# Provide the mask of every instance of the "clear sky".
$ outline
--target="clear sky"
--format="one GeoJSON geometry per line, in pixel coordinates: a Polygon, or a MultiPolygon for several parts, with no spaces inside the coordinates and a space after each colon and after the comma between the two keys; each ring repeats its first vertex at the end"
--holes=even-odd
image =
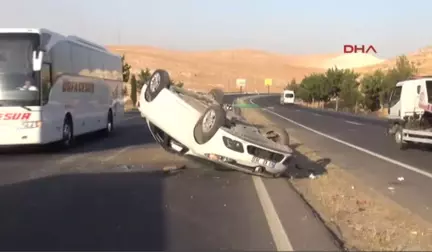
{"type": "Polygon", "coordinates": [[[422,0],[363,0],[359,1],[339,0],[174,0],[13,0],[2,0],[0,22],[3,27],[44,27],[61,33],[77,35],[102,44],[143,44],[171,49],[190,50],[235,49],[240,48],[259,49],[290,54],[342,53],[344,44],[372,44],[378,52],[377,56],[386,58],[413,51],[421,47],[432,45],[432,1],[422,0]]]}

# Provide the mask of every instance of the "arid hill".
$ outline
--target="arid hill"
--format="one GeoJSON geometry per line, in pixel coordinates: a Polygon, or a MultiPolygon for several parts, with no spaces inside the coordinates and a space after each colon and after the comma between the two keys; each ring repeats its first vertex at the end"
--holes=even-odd
{"type": "MultiPolygon", "coordinates": [[[[417,50],[416,52],[410,53],[406,55],[411,62],[415,63],[419,70],[419,75],[432,75],[432,46],[427,47],[417,50]]],[[[375,65],[357,69],[358,72],[363,73],[370,72],[374,71],[378,69],[386,70],[395,66],[396,58],[385,61],[381,63],[375,65]]]]}
{"type": "MultiPolygon", "coordinates": [[[[353,68],[362,73],[370,72],[378,68],[386,69],[394,65],[395,59],[384,61],[373,56],[327,54],[329,55],[287,55],[272,53],[256,50],[225,50],[188,52],[162,49],[148,46],[136,46],[116,45],[107,47],[112,52],[125,55],[128,63],[132,65],[133,73],[148,67],[151,71],[160,68],[168,70],[173,80],[184,82],[186,87],[198,90],[208,90],[213,87],[220,87],[227,91],[234,91],[239,90],[235,84],[237,78],[245,78],[247,82],[245,90],[251,92],[266,92],[268,88],[264,84],[264,79],[269,78],[274,79],[270,92],[280,91],[293,78],[299,81],[306,75],[315,72],[323,72],[331,66],[336,65],[340,68],[353,68]]],[[[421,74],[432,74],[432,47],[420,50],[415,53],[407,55],[409,59],[419,64],[421,74]]]]}

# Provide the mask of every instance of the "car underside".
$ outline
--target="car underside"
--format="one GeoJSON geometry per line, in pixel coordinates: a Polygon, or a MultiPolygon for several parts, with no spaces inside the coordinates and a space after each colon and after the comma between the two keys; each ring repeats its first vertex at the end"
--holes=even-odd
{"type": "MultiPolygon", "coordinates": [[[[193,158],[194,160],[201,159],[206,161],[210,161],[216,164],[221,165],[227,168],[250,174],[266,177],[277,177],[281,174],[272,174],[266,173],[264,169],[259,169],[253,168],[237,163],[236,160],[230,159],[216,154],[208,155],[204,158],[199,156],[191,155],[186,155],[189,153],[189,149],[184,145],[150,122],[148,120],[147,122],[151,133],[158,144],[160,144],[163,149],[168,152],[174,154],[193,158]]],[[[262,159],[280,161],[282,155],[265,149],[258,146],[254,146],[246,150],[251,154],[262,159]]],[[[244,131],[244,126],[254,128],[260,126],[248,124],[246,121],[238,120],[238,117],[231,117],[233,118],[228,118],[224,129],[235,135],[235,132],[244,131]]],[[[271,130],[260,132],[270,140],[277,142],[279,135],[271,130]]],[[[229,104],[223,106],[230,111],[233,107],[233,105],[229,104]]],[[[284,161],[287,163],[291,161],[291,159],[284,161]]]]}
{"type": "Polygon", "coordinates": [[[223,104],[224,92],[219,89],[213,89],[207,94],[199,94],[170,84],[168,72],[158,69],[152,76],[149,83],[145,84],[142,90],[140,105],[141,115],[146,119],[149,130],[156,141],[167,152],[187,157],[192,157],[216,163],[228,168],[251,174],[268,177],[278,177],[285,171],[292,159],[292,151],[289,147],[289,136],[285,130],[272,126],[265,127],[251,124],[242,116],[239,108],[236,103],[230,104],[223,104]]]}

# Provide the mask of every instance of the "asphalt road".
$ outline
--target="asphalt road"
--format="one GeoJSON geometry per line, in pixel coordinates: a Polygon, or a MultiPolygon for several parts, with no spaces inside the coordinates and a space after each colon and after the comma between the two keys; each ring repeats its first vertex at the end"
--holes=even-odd
{"type": "Polygon", "coordinates": [[[199,250],[287,250],[290,246],[295,250],[307,250],[334,251],[339,250],[332,236],[309,208],[293,190],[285,179],[265,180],[236,172],[221,171],[216,167],[193,162],[187,162],[189,168],[173,173],[163,173],[161,167],[174,163],[153,141],[142,119],[135,113],[126,113],[126,121],[117,127],[115,134],[107,139],[95,134],[79,139],[75,147],[65,152],[23,148],[5,151],[0,154],[0,250],[199,250]]]}
{"type": "Polygon", "coordinates": [[[291,131],[294,136],[298,138],[308,146],[320,152],[324,156],[331,159],[336,163],[351,170],[375,188],[390,196],[403,205],[420,214],[427,219],[432,220],[432,202],[430,195],[432,188],[432,150],[415,148],[401,151],[396,145],[391,137],[385,135],[386,121],[379,119],[308,108],[296,105],[280,105],[278,97],[269,96],[251,100],[260,106],[272,120],[283,125],[291,131]]]}

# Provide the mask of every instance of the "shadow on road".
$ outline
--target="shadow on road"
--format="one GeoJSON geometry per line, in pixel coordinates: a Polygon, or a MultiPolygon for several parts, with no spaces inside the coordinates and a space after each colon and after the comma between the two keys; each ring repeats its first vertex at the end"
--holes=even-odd
{"type": "Polygon", "coordinates": [[[414,143],[410,143],[405,147],[406,148],[400,151],[417,151],[428,152],[432,152],[432,146],[428,144],[414,143]]]}
{"type": "Polygon", "coordinates": [[[327,158],[322,158],[315,161],[312,160],[306,156],[300,153],[297,149],[302,144],[294,144],[290,146],[294,151],[295,158],[294,165],[290,166],[285,175],[291,178],[296,179],[310,178],[311,174],[314,176],[318,176],[327,173],[326,166],[331,163],[331,159],[327,158]]]}
{"type": "Polygon", "coordinates": [[[147,172],[145,173],[80,174],[55,176],[0,187],[0,250],[7,250],[140,250],[144,251],[151,250],[157,251],[164,250],[165,239],[164,234],[163,183],[163,173],[147,172]]]}

